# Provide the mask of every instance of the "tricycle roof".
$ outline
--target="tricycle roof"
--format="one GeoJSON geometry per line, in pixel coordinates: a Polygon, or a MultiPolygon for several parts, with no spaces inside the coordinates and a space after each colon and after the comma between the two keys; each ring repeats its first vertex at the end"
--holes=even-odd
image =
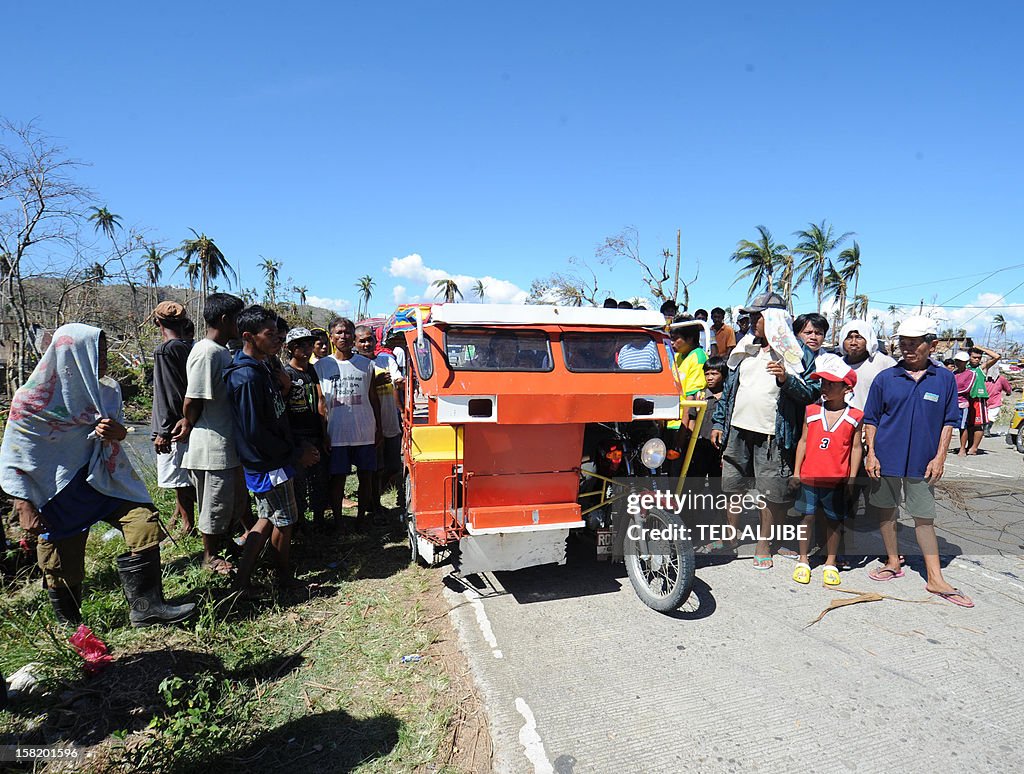
{"type": "Polygon", "coordinates": [[[542,325],[664,328],[665,318],[660,312],[645,310],[631,310],[579,307],[565,307],[541,305],[479,304],[452,304],[435,305],[430,312],[430,322],[437,324],[461,325],[542,325]]]}

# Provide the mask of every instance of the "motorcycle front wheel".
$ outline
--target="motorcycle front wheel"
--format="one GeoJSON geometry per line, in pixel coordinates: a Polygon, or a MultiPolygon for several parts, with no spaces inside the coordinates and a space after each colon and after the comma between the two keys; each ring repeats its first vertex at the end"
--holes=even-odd
{"type": "Polygon", "coordinates": [[[695,559],[693,546],[687,535],[684,521],[677,515],[658,510],[653,510],[633,519],[624,539],[624,560],[628,576],[637,595],[644,604],[659,612],[670,612],[679,608],[691,594],[695,573],[695,559]]]}

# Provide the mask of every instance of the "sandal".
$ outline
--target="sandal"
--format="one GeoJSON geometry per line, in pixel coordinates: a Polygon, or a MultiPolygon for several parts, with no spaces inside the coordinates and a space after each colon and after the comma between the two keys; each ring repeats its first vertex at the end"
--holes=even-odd
{"type": "Polygon", "coordinates": [[[885,582],[890,581],[904,576],[905,572],[901,569],[897,571],[887,567],[884,567],[873,570],[867,574],[872,581],[885,582]]]}
{"type": "Polygon", "coordinates": [[[792,574],[792,578],[795,582],[806,585],[810,582],[811,574],[811,567],[806,563],[802,562],[798,562],[792,574]]]}
{"type": "Polygon", "coordinates": [[[210,573],[225,576],[229,576],[235,572],[235,568],[231,563],[220,557],[214,557],[208,562],[203,562],[202,568],[210,573]]]}
{"type": "Polygon", "coordinates": [[[754,556],[753,561],[754,570],[767,570],[772,569],[773,565],[772,557],[768,556],[762,557],[754,556]]]}
{"type": "Polygon", "coordinates": [[[823,585],[834,587],[841,584],[840,574],[836,566],[832,565],[825,565],[823,568],[823,585]]]}
{"type": "Polygon", "coordinates": [[[955,589],[950,592],[942,592],[928,591],[933,594],[954,604],[960,607],[971,608],[975,606],[973,601],[959,589],[955,589]]]}

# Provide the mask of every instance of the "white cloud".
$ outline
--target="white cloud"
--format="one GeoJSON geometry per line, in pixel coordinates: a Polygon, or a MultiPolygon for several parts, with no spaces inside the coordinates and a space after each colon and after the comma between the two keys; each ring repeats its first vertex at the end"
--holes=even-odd
{"type": "Polygon", "coordinates": [[[901,306],[894,314],[886,307],[871,306],[867,317],[870,322],[876,317],[888,335],[892,333],[894,320],[898,322],[915,315],[922,314],[935,320],[939,332],[948,329],[965,329],[966,335],[981,343],[987,340],[991,343],[1004,339],[1019,340],[1024,332],[1024,306],[1006,306],[1009,302],[1000,293],[978,293],[973,301],[967,301],[962,308],[941,307],[927,304],[901,306]],[[992,327],[996,314],[1002,314],[1007,323],[1006,336],[995,332],[992,327]]]}
{"type": "MultiPolygon", "coordinates": [[[[402,258],[392,258],[387,272],[393,277],[404,279],[422,285],[423,289],[416,299],[434,300],[436,296],[436,288],[429,287],[437,280],[452,278],[463,294],[466,301],[477,300],[472,294],[472,289],[478,280],[483,282],[485,287],[484,301],[492,303],[524,304],[529,293],[510,281],[497,278],[489,275],[479,276],[452,273],[442,269],[425,266],[421,255],[413,253],[402,258]]],[[[398,303],[397,290],[401,288],[403,294],[407,293],[407,287],[398,284],[393,292],[398,303]]]]}
{"type": "Polygon", "coordinates": [[[344,299],[336,299],[321,297],[313,295],[307,295],[306,300],[309,305],[326,308],[341,313],[349,313],[353,311],[353,306],[351,301],[344,299]]]}

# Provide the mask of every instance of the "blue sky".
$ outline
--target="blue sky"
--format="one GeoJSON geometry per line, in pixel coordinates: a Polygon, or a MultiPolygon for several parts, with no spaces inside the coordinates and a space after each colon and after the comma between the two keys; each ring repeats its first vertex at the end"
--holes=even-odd
{"type": "MultiPolygon", "coordinates": [[[[384,313],[399,299],[429,296],[432,277],[486,278],[496,300],[512,300],[537,277],[569,269],[569,256],[589,260],[602,239],[635,225],[643,254],[654,258],[682,232],[685,275],[700,263],[690,307],[741,304],[746,292],[727,256],[762,223],[787,244],[793,231],[822,218],[858,236],[865,264],[860,286],[880,312],[890,303],[976,305],[933,312],[980,335],[997,311],[1012,321],[1011,331],[1024,339],[1024,284],[1024,264],[984,280],[985,272],[1022,263],[1014,233],[1024,212],[1022,60],[1016,53],[1024,13],[1008,1],[975,8],[958,3],[652,3],[267,3],[83,4],[62,2],[7,6],[1,115],[20,121],[31,119],[89,165],[80,176],[114,212],[174,246],[194,227],[212,236],[252,287],[260,284],[259,255],[282,261],[284,274],[339,309],[356,299],[355,278],[368,272],[378,283],[370,309],[384,313]]],[[[638,274],[622,264],[601,274],[602,287],[620,297],[644,294],[638,274]]],[[[813,307],[813,293],[803,288],[797,310],[813,307]]]]}

